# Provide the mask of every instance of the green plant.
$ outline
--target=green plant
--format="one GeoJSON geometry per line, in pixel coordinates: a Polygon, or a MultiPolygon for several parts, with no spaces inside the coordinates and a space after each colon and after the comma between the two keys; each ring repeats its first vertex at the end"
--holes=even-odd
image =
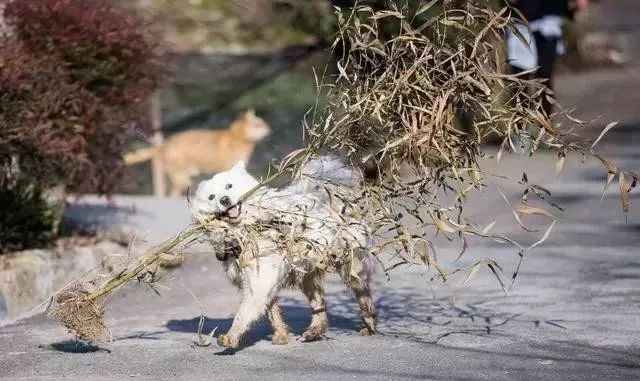
{"type": "Polygon", "coordinates": [[[27,248],[42,247],[51,243],[54,237],[55,216],[51,207],[46,200],[42,191],[38,186],[19,181],[14,187],[0,187],[0,255],[9,251],[20,250],[27,248]]]}

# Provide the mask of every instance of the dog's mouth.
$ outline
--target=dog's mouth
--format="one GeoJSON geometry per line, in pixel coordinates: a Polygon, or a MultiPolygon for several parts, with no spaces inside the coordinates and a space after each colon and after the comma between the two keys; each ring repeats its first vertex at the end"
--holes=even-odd
{"type": "Polygon", "coordinates": [[[242,205],[243,204],[239,203],[237,204],[232,206],[222,213],[220,215],[228,218],[232,220],[236,220],[240,218],[242,209],[242,205]]]}

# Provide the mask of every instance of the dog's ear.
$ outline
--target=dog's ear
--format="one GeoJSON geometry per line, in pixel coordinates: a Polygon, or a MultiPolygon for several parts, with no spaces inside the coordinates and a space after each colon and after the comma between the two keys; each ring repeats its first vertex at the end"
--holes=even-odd
{"type": "Polygon", "coordinates": [[[255,117],[255,110],[251,108],[246,111],[244,115],[245,117],[246,118],[251,118],[255,117]]]}

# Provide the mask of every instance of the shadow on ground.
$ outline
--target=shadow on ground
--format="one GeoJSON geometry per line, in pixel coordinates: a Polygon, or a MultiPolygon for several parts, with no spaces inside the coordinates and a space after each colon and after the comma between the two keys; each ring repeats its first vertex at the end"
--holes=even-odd
{"type": "MultiPolygon", "coordinates": [[[[376,310],[378,317],[378,329],[380,335],[390,335],[414,342],[428,344],[438,344],[440,340],[453,335],[462,335],[485,336],[495,334],[499,335],[501,329],[510,324],[527,325],[531,328],[547,327],[554,329],[565,329],[563,319],[552,320],[531,318],[522,313],[511,313],[499,312],[483,306],[483,302],[461,305],[450,305],[433,299],[408,288],[392,293],[381,294],[376,300],[376,310]],[[412,309],[408,311],[406,305],[411,305],[412,309]]],[[[353,296],[346,292],[328,294],[328,314],[330,330],[328,337],[335,335],[356,335],[361,327],[360,312],[353,296]]],[[[293,334],[298,336],[302,334],[310,322],[311,309],[295,299],[286,297],[280,299],[283,315],[293,334]]],[[[272,331],[267,320],[262,318],[247,334],[243,340],[242,348],[250,347],[261,340],[270,340],[272,331]]],[[[187,319],[177,319],[168,321],[166,327],[168,331],[197,334],[200,316],[187,319]]],[[[202,332],[207,334],[216,328],[216,337],[220,334],[228,331],[232,324],[233,318],[218,318],[206,317],[202,332]]],[[[143,334],[119,339],[150,338],[143,334]]]]}
{"type": "Polygon", "coordinates": [[[41,346],[42,348],[49,349],[55,351],[67,353],[82,354],[98,352],[105,352],[110,353],[111,351],[107,349],[99,347],[99,346],[92,343],[76,340],[67,340],[53,343],[48,346],[41,346]]]}
{"type": "MultiPolygon", "coordinates": [[[[305,331],[310,321],[311,312],[310,308],[294,304],[297,301],[287,298],[281,298],[281,308],[285,319],[291,331],[294,335],[299,336],[305,331]]],[[[263,318],[255,325],[251,329],[244,338],[242,342],[242,348],[250,347],[261,340],[271,339],[272,330],[267,320],[263,318]]],[[[351,331],[355,334],[359,329],[359,318],[356,317],[352,318],[333,314],[329,314],[329,322],[330,326],[333,331],[344,332],[351,331]]],[[[200,316],[188,319],[175,319],[167,322],[166,327],[169,331],[191,333],[197,333],[200,316]]],[[[233,322],[233,318],[214,318],[206,317],[203,327],[203,333],[208,333],[216,329],[215,337],[229,330],[233,322]]]]}

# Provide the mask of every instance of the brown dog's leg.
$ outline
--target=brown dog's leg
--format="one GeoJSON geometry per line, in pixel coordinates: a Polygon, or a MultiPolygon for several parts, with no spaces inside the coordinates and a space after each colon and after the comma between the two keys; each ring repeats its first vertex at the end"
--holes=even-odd
{"type": "Polygon", "coordinates": [[[289,334],[289,330],[282,316],[280,307],[275,299],[268,307],[267,312],[267,316],[270,322],[274,332],[272,340],[273,344],[278,345],[284,345],[288,343],[290,338],[289,334]]]}
{"type": "Polygon", "coordinates": [[[170,196],[175,198],[182,196],[190,185],[191,181],[189,174],[182,171],[178,171],[172,172],[167,167],[167,174],[170,180],[171,184],[170,196]]]}
{"type": "Polygon", "coordinates": [[[323,276],[315,271],[314,273],[306,275],[302,283],[302,290],[309,300],[312,310],[312,317],[310,325],[302,335],[303,341],[307,342],[312,341],[319,340],[326,331],[327,330],[328,322],[326,311],[325,295],[323,285],[323,276]]]}

